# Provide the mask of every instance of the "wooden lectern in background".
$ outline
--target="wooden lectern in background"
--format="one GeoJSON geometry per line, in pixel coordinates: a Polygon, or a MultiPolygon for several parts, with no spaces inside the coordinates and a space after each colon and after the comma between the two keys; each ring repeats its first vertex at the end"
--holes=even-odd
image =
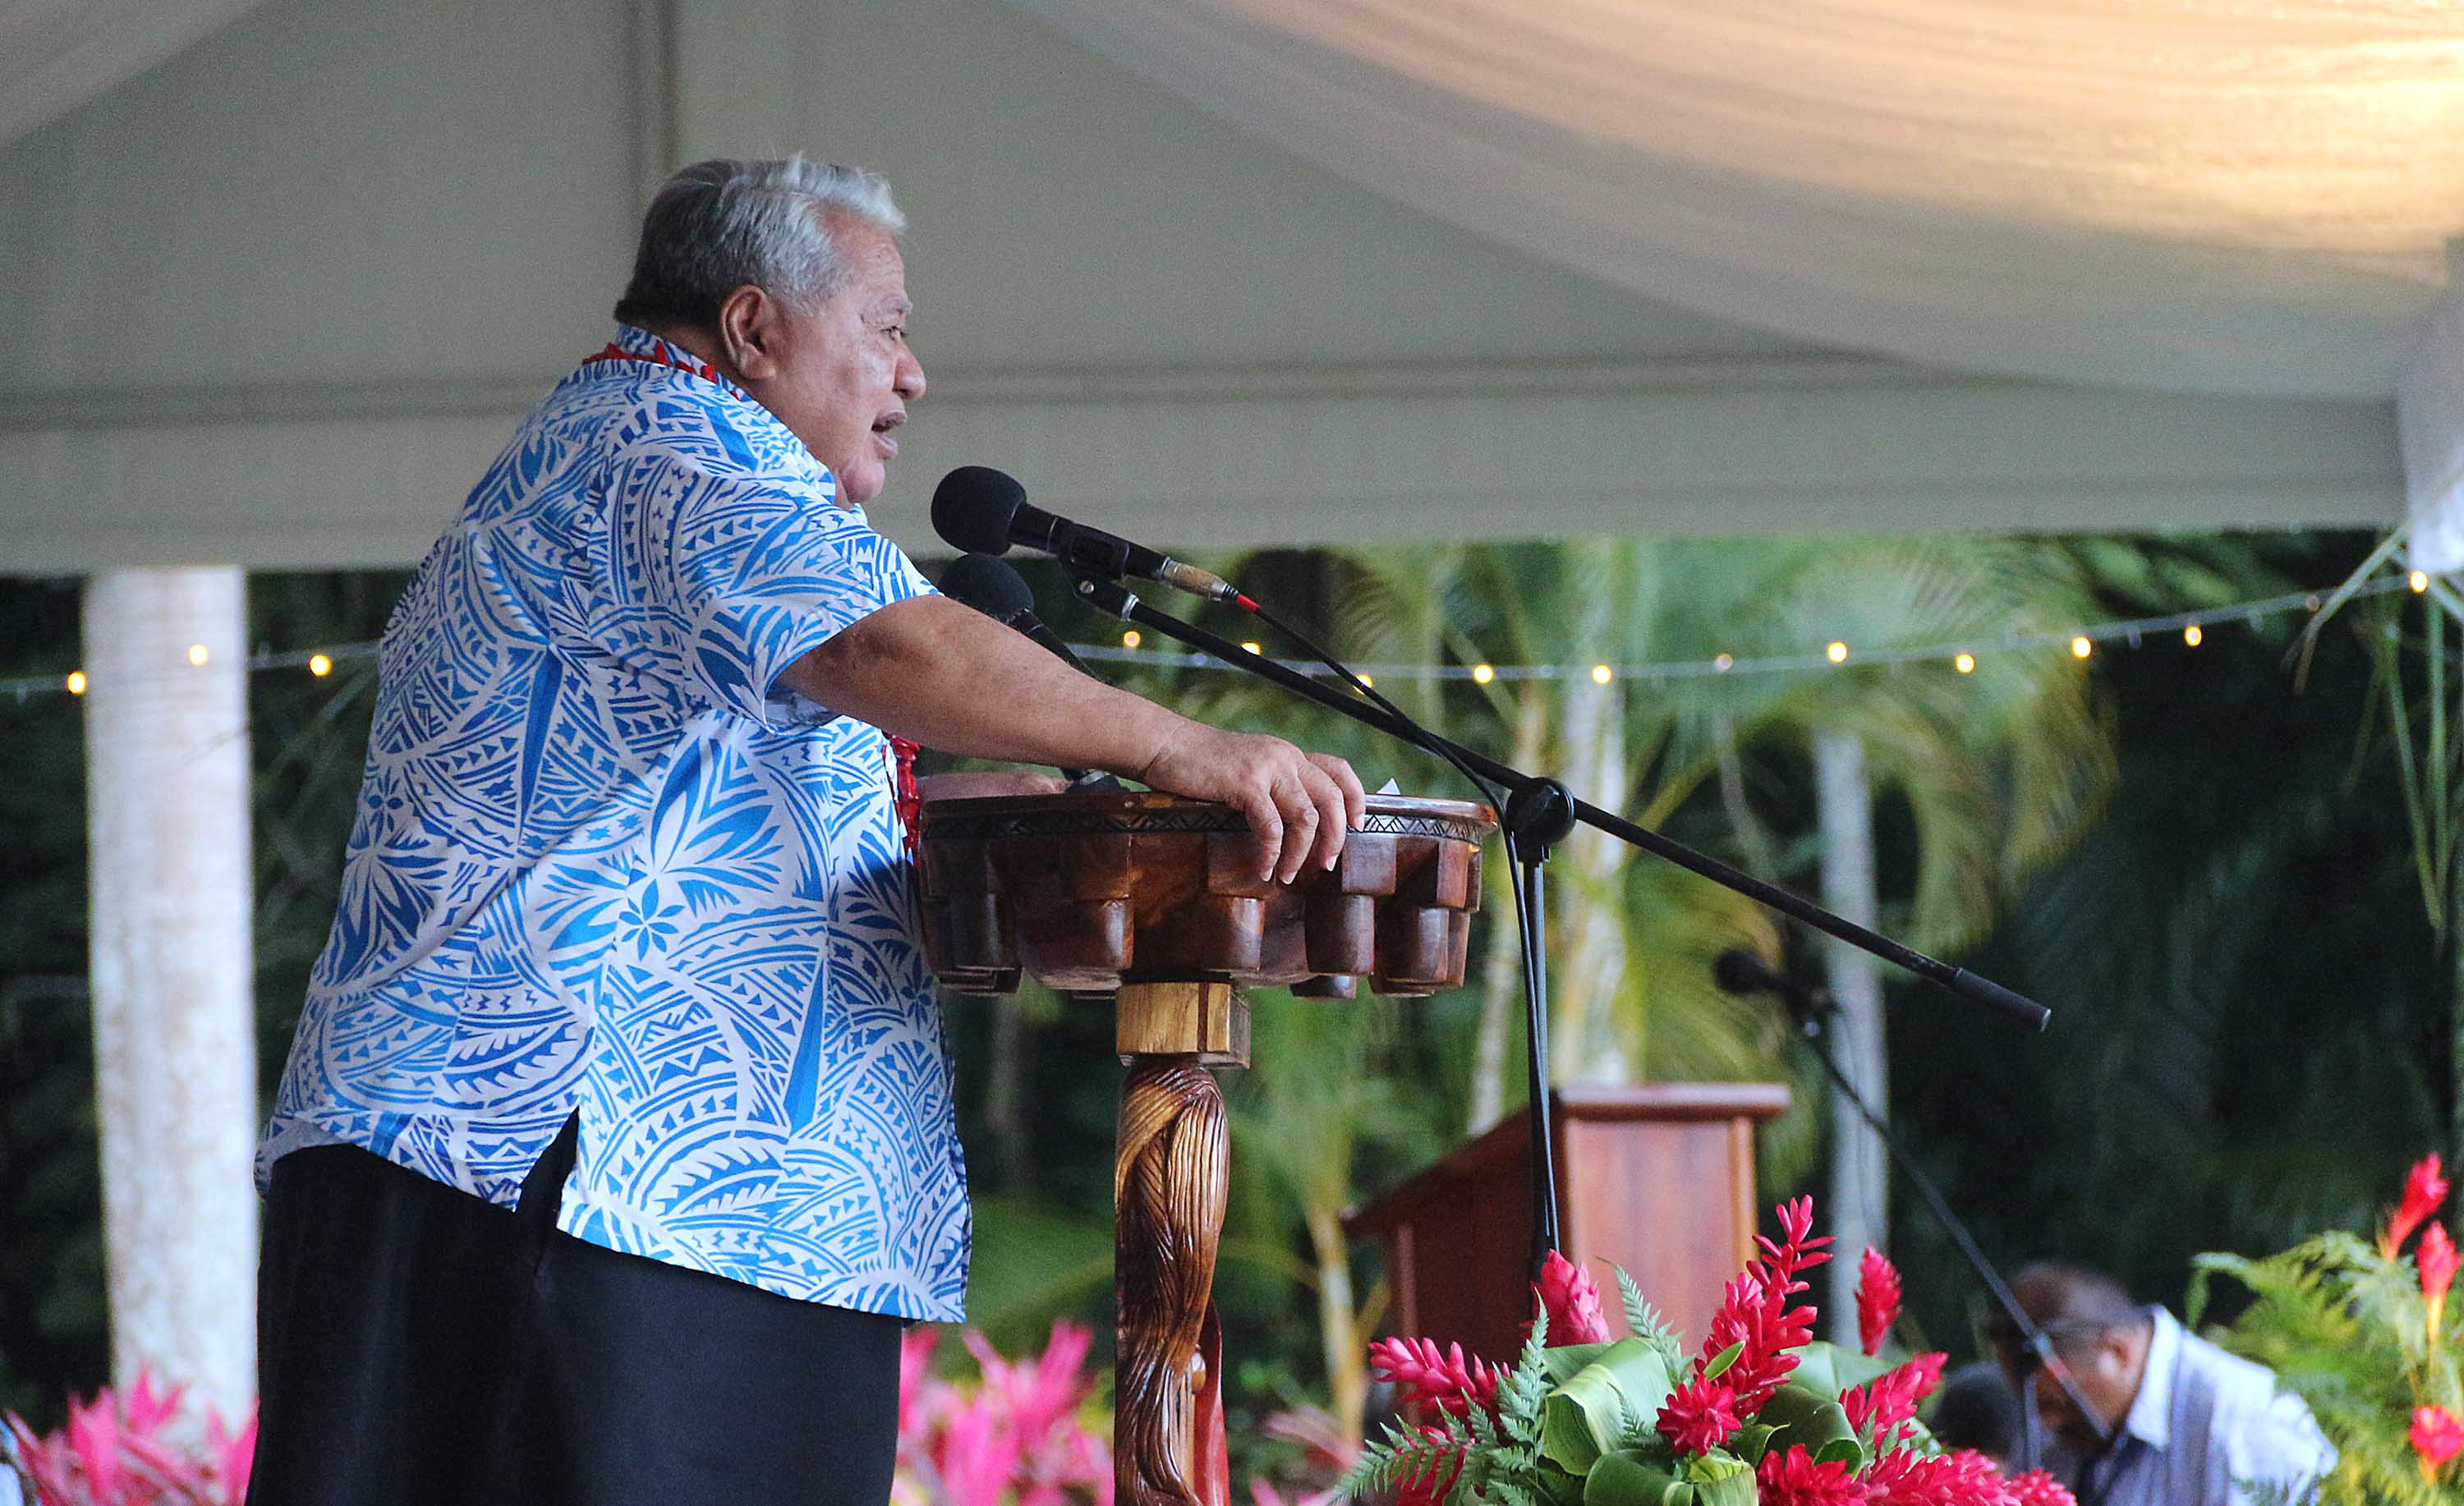
{"type": "MultiPolygon", "coordinates": [[[[1788,1088],[1771,1083],[1663,1083],[1630,1086],[1566,1086],[1553,1094],[1552,1124],[1563,1252],[1594,1274],[1614,1333],[1625,1328],[1607,1260],[1623,1266],[1692,1349],[1702,1342],[1725,1283],[1750,1256],[1757,1221],[1753,1130],[1790,1106],[1788,1088]]],[[[1529,1117],[1520,1111],[1345,1219],[1347,1233],[1382,1239],[1393,1296],[1386,1326],[1392,1333],[1462,1342],[1465,1351],[1510,1364],[1531,1308],[1527,1276],[1531,1227],[1529,1117]]]]}

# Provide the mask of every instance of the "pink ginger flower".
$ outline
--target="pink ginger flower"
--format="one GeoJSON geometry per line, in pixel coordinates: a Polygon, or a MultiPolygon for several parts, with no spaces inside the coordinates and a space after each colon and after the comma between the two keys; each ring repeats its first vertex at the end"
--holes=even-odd
{"type": "Polygon", "coordinates": [[[175,1415],[187,1390],[186,1386],[174,1386],[167,1393],[156,1392],[149,1365],[141,1364],[134,1386],[119,1397],[119,1408],[122,1421],[128,1430],[139,1434],[151,1436],[175,1415]]]}
{"type": "Polygon", "coordinates": [[[988,1394],[982,1393],[951,1413],[935,1449],[933,1463],[953,1506],[1000,1506],[1020,1462],[1015,1436],[998,1415],[998,1402],[988,1394]]]}
{"type": "Polygon", "coordinates": [[[1728,1386],[1698,1377],[1673,1390],[1657,1416],[1657,1430],[1680,1454],[1701,1454],[1725,1443],[1743,1424],[1736,1411],[1736,1395],[1728,1386]]]}
{"type": "Polygon", "coordinates": [[[1845,1462],[1815,1463],[1802,1445],[1766,1453],[1756,1472],[1759,1506],[1865,1506],[1864,1486],[1852,1475],[1845,1462]]]}
{"type": "Polygon", "coordinates": [[[96,1502],[110,1502],[119,1495],[125,1472],[121,1455],[120,1430],[110,1391],[106,1388],[82,1406],[72,1398],[65,1430],[68,1446],[82,1471],[87,1491],[96,1502]]]}
{"type": "Polygon", "coordinates": [[[984,1392],[994,1398],[1021,1454],[1032,1454],[1042,1448],[1054,1427],[1075,1409],[1088,1392],[1079,1373],[1091,1342],[1091,1330],[1087,1325],[1066,1321],[1055,1321],[1044,1354],[1030,1361],[1005,1362],[978,1332],[967,1330],[962,1340],[980,1365],[984,1392]]]}
{"type": "Polygon", "coordinates": [[[2041,1469],[2021,1474],[2008,1481],[2008,1491],[2014,1506],[2078,1506],[2073,1493],[2055,1476],[2041,1469]]]}
{"type": "Polygon", "coordinates": [[[2392,1260],[2412,1233],[2440,1207],[2449,1192],[2450,1183],[2442,1174],[2440,1157],[2433,1152],[2409,1168],[2399,1203],[2379,1238],[2379,1251],[2384,1257],[2392,1260]]]}
{"type": "Polygon", "coordinates": [[[2444,1301],[2459,1266],[2458,1253],[2443,1224],[2431,1223],[2422,1236],[2416,1254],[2421,1287],[2428,1308],[2428,1334],[2433,1345],[2441,1335],[2444,1301]]]}
{"type": "MultiPolygon", "coordinates": [[[[1466,1359],[1460,1343],[1452,1343],[1443,1352],[1429,1339],[1388,1338],[1373,1342],[1369,1354],[1373,1377],[1396,1384],[1402,1403],[1433,1406],[1455,1416],[1464,1416],[1473,1405],[1493,1410],[1499,1375],[1477,1357],[1466,1359]]],[[[1552,1311],[1549,1338],[1556,1339],[1556,1318],[1552,1311]]]]}
{"type": "Polygon", "coordinates": [[[209,1408],[207,1432],[216,1476],[221,1483],[227,1499],[235,1505],[245,1501],[259,1426],[258,1408],[252,1404],[238,1431],[230,1432],[219,1413],[209,1408]]]}
{"type": "Polygon", "coordinates": [[[2434,1482],[2438,1471],[2464,1449],[2464,1422],[2441,1406],[2423,1406],[2414,1411],[2409,1436],[2425,1481],[2434,1482]]]}
{"type": "MultiPolygon", "coordinates": [[[[1610,1342],[1611,1337],[1595,1285],[1588,1272],[1553,1250],[1550,1252],[1535,1289],[1538,1304],[1548,1312],[1547,1343],[1549,1347],[1610,1342]]],[[[1527,1322],[1524,1331],[1528,1338],[1531,1326],[1527,1322]]]]}
{"type": "Polygon", "coordinates": [[[1879,1250],[1869,1246],[1859,1261],[1859,1278],[1856,1293],[1860,1343],[1864,1354],[1876,1357],[1899,1315],[1903,1299],[1902,1280],[1894,1266],[1879,1250]]]}
{"type": "Polygon", "coordinates": [[[899,1433],[904,1437],[925,1421],[920,1405],[934,1385],[929,1373],[929,1365],[939,1337],[938,1329],[930,1325],[919,1324],[907,1330],[902,1338],[900,1357],[900,1386],[897,1424],[899,1433]]]}

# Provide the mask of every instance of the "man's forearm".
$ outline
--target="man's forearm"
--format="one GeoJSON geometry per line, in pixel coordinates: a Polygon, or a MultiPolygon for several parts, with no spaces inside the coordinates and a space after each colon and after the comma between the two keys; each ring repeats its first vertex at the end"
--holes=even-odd
{"type": "Polygon", "coordinates": [[[1137,777],[1187,723],[1151,702],[1083,675],[1017,632],[946,598],[924,597],[888,606],[846,629],[782,671],[781,682],[817,703],[928,747],[957,754],[1040,764],[1098,769],[1137,777]]]}

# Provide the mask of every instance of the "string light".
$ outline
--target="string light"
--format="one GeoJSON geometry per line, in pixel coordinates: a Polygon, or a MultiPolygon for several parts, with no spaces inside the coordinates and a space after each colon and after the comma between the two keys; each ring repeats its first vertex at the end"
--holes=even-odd
{"type": "Polygon", "coordinates": [[[1254,657],[1262,654],[1262,646],[1259,643],[1251,641],[1243,641],[1240,645],[1244,652],[1254,657]]]}
{"type": "Polygon", "coordinates": [[[1361,672],[1357,677],[1362,687],[1374,688],[1375,682],[1373,675],[1361,672]]]}
{"type": "MultiPolygon", "coordinates": [[[[1851,651],[1845,641],[1832,640],[1820,659],[1785,653],[1744,659],[1725,650],[1710,657],[1632,664],[1493,666],[1382,664],[1369,666],[1374,672],[1444,681],[1468,679],[1482,686],[1511,680],[1564,681],[1588,673],[1597,685],[1624,676],[1658,683],[1725,673],[1801,673],[1847,663],[1851,651]]],[[[2240,618],[2261,627],[2268,617],[2299,610],[2324,611],[2324,596],[2312,592],[2250,600],[2193,612],[2101,624],[2091,630],[2099,639],[2120,639],[2137,647],[2144,634],[2179,631],[2187,647],[2201,646],[2207,623],[2240,618]]],[[[342,660],[375,659],[381,644],[362,641],[315,651],[263,652],[241,661],[248,671],[307,667],[313,677],[326,679],[342,660]]],[[[1087,658],[1199,668],[1228,666],[1222,660],[1171,649],[1142,650],[1143,634],[1128,628],[1116,647],[1100,644],[1072,645],[1087,658]]],[[[1972,673],[1979,649],[1942,643],[1860,650],[1860,664],[1882,666],[1951,662],[1961,674],[1972,673]]],[[[1987,654],[2055,649],[2067,643],[2076,658],[2091,658],[2096,639],[2075,630],[2070,633],[2013,633],[1978,646],[1987,654]]],[[[89,677],[79,670],[0,678],[0,692],[13,692],[20,701],[38,692],[86,694],[89,677]]],[[[2354,586],[2343,595],[2364,597],[2428,588],[2427,572],[2384,575],[2354,586]]],[[[209,646],[198,643],[187,649],[190,664],[201,666],[211,661],[209,646]]],[[[1245,651],[1260,652],[1256,644],[1245,644],[1245,651]]]]}

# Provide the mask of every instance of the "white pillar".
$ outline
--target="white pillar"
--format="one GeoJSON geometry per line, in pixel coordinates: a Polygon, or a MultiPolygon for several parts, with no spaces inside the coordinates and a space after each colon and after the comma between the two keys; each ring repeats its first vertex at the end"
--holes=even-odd
{"type": "MultiPolygon", "coordinates": [[[[1832,1173],[1829,1216],[1818,1221],[1835,1236],[1824,1309],[1832,1342],[1853,1348],[1859,1342],[1854,1294],[1860,1256],[1867,1246],[1887,1248],[1888,1168],[1883,1141],[1836,1088],[1832,1095],[1832,1173]]],[[[1815,738],[1815,768],[1822,843],[1822,897],[1825,906],[1868,928],[1876,926],[1878,908],[1871,797],[1861,739],[1854,734],[1825,733],[1815,738]]],[[[1839,1011],[1831,1023],[1830,1046],[1844,1077],[1879,1114],[1887,1118],[1888,1080],[1879,963],[1869,954],[1837,940],[1827,942],[1829,985],[1839,1011]]]]}
{"type": "Polygon", "coordinates": [[[254,1278],[257,1208],[250,1173],[256,1103],[253,997],[250,758],[246,713],[245,578],[237,568],[105,571],[89,578],[84,595],[92,990],[114,1379],[124,1386],[142,1364],[235,1419],[254,1390],[254,1278]]]}

